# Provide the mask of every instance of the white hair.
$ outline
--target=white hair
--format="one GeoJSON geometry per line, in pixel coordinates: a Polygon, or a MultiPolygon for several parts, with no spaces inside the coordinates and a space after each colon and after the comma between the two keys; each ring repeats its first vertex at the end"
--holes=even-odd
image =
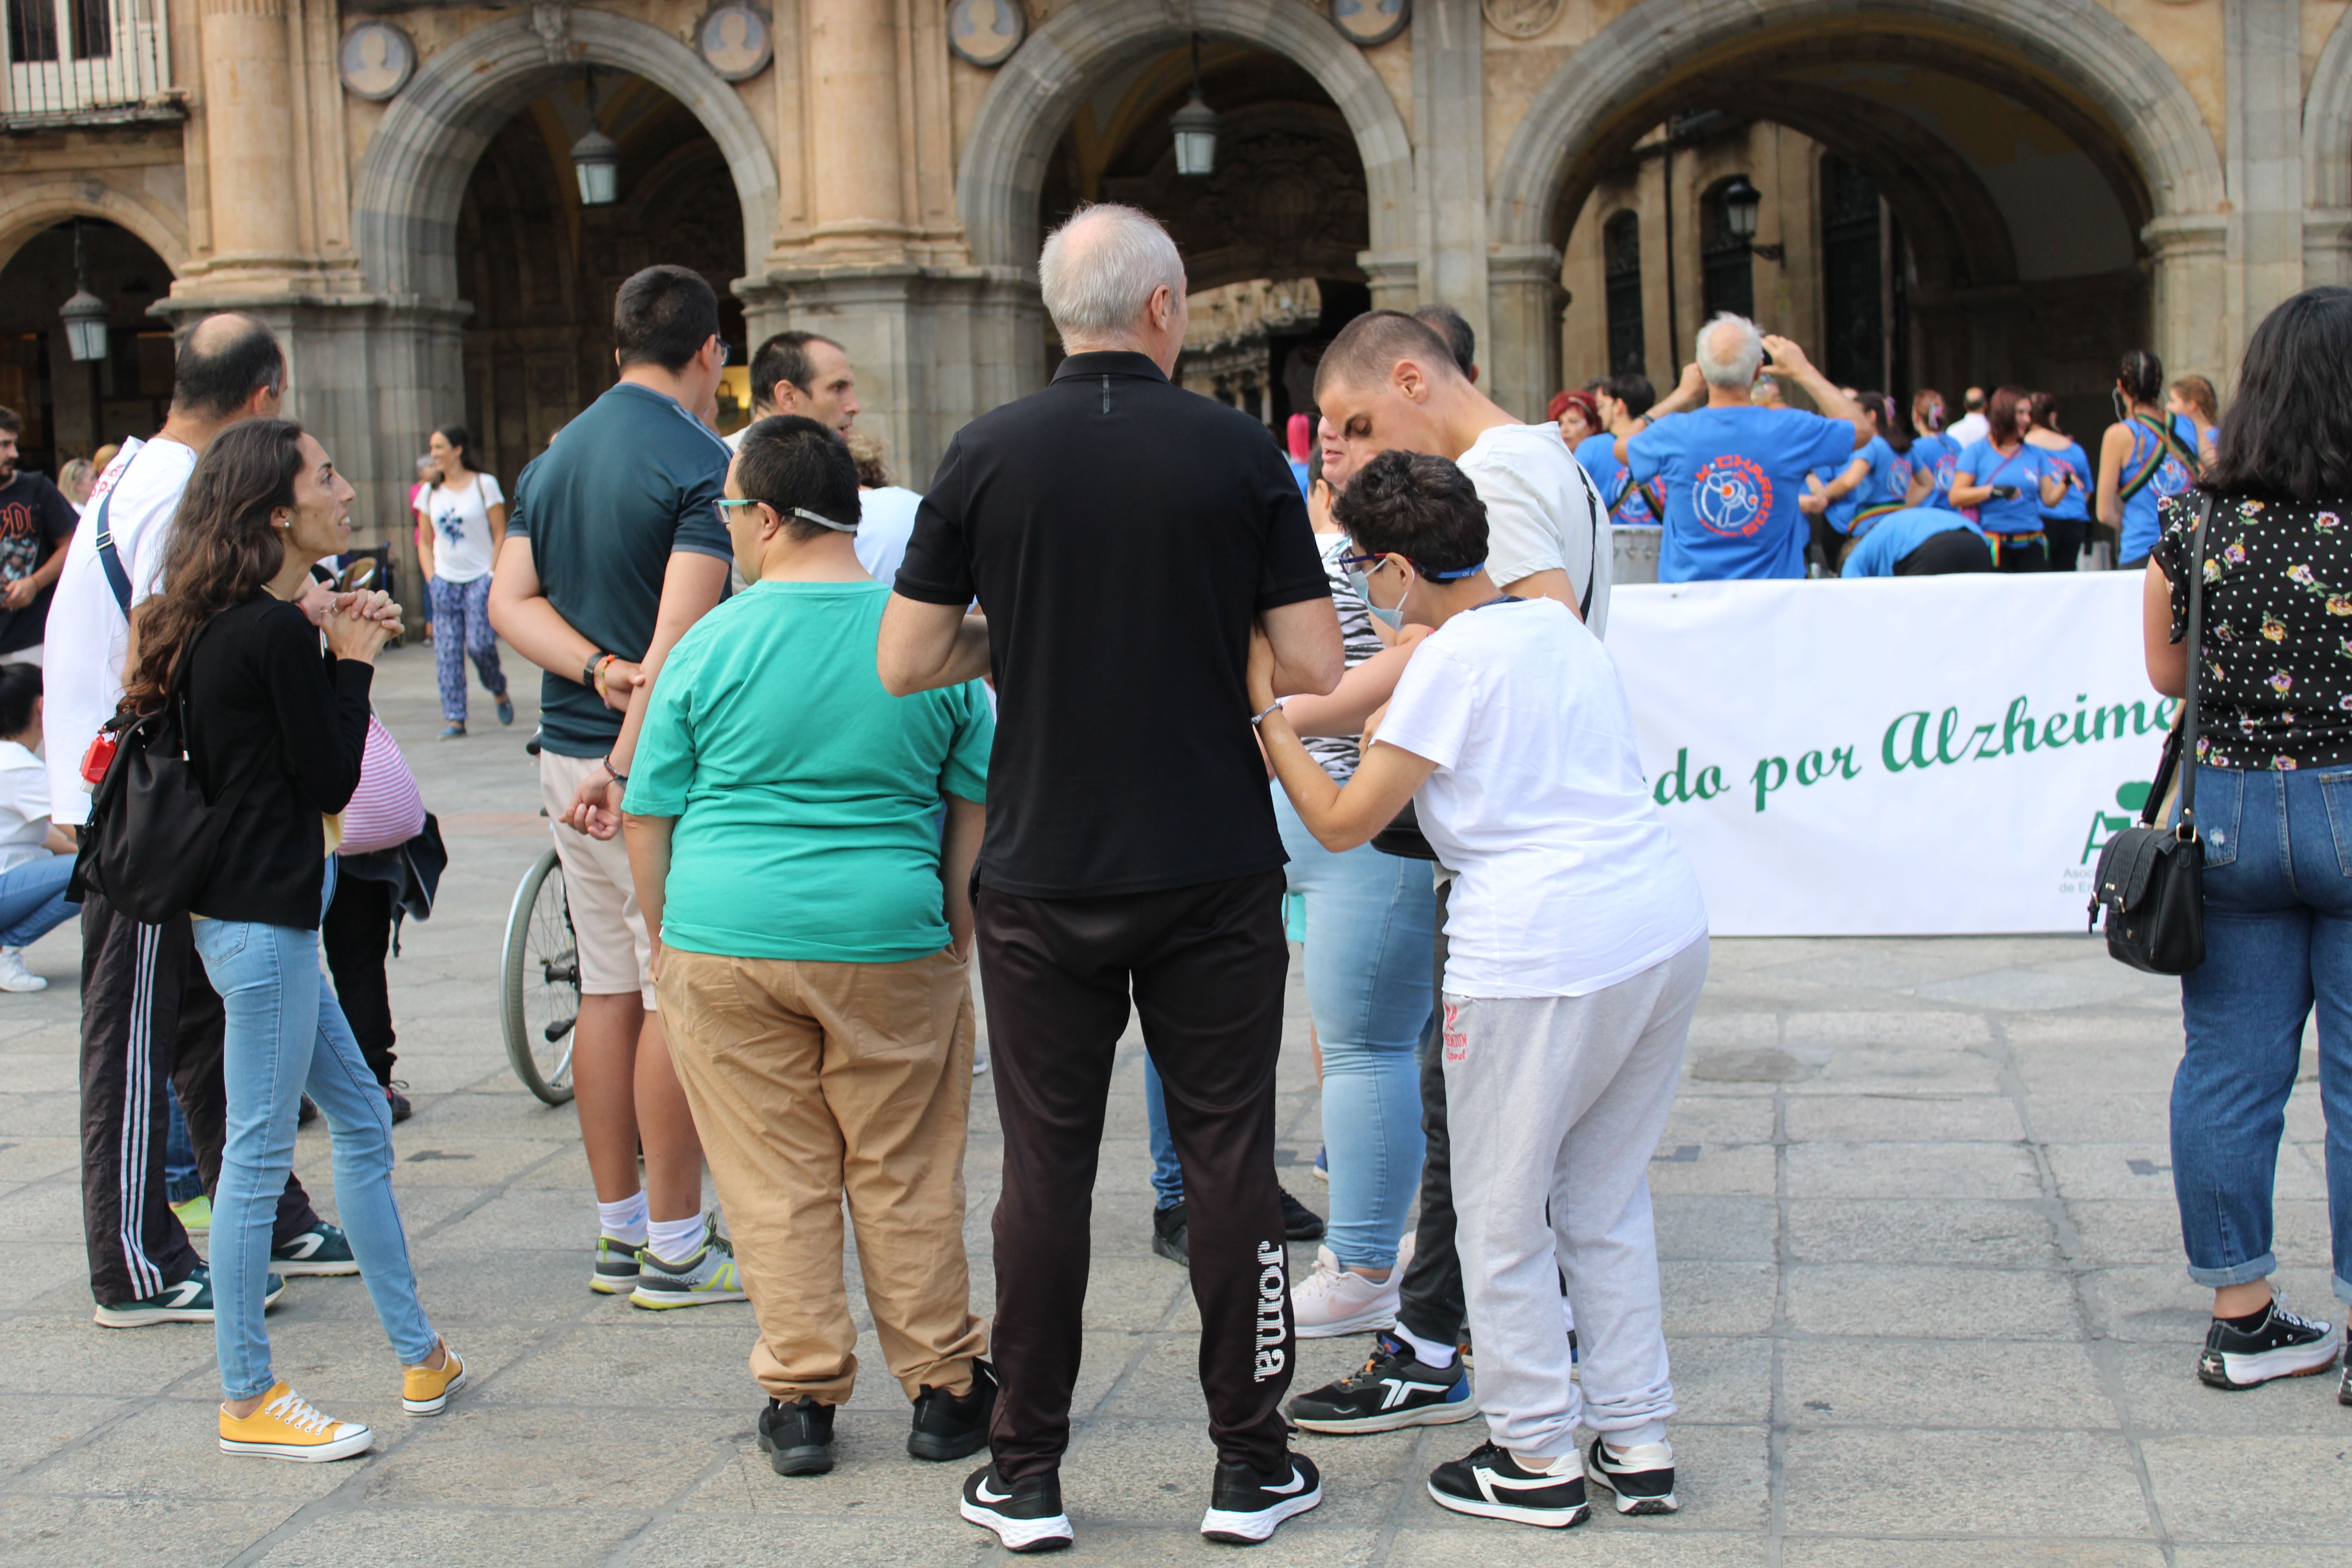
{"type": "Polygon", "coordinates": [[[1164,285],[1181,298],[1186,287],[1182,262],[1172,238],[1157,220],[1139,208],[1115,204],[1087,204],[1046,237],[1037,270],[1044,303],[1065,342],[1124,337],[1135,331],[1155,290],[1164,285]]]}
{"type": "Polygon", "coordinates": [[[1752,384],[1762,362],[1764,352],[1760,331],[1749,319],[1723,311],[1711,318],[1700,330],[1696,340],[1696,359],[1705,381],[1714,386],[1745,388],[1752,384]]]}

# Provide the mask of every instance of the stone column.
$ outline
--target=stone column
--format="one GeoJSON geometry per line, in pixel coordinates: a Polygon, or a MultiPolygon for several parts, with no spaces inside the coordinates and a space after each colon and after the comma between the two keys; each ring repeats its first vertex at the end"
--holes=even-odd
{"type": "Polygon", "coordinates": [[[285,0],[203,0],[201,17],[205,120],[215,266],[285,266],[297,259],[295,136],[289,108],[292,94],[291,64],[285,0]]]}
{"type": "Polygon", "coordinates": [[[1482,342],[1482,387],[1496,402],[1525,421],[1539,420],[1550,395],[1559,387],[1559,355],[1566,293],[1560,283],[1560,253],[1547,244],[1493,247],[1487,258],[1488,338],[1482,342]]]}
{"type": "Polygon", "coordinates": [[[1421,300],[1446,301],[1462,311],[1478,335],[1481,363],[1490,363],[1486,195],[1483,67],[1483,22],[1479,0],[1421,0],[1411,24],[1421,300]]]}
{"type": "Polygon", "coordinates": [[[2227,313],[2215,305],[2231,293],[2231,278],[2236,268],[2229,255],[2236,225],[2229,215],[2201,214],[2158,218],[2142,234],[2153,256],[2152,347],[2164,362],[2168,378],[2200,372],[2224,386],[2242,342],[2231,336],[2227,313]]]}
{"type": "Polygon", "coordinates": [[[2225,177],[2231,203],[2224,358],[2195,366],[2220,382],[2235,365],[2247,336],[2268,310],[2304,287],[2305,230],[2301,124],[2303,93],[2299,0],[2223,0],[2227,102],[2225,177]]]}
{"type": "Polygon", "coordinates": [[[865,254],[902,252],[907,228],[902,199],[899,92],[900,53],[894,7],[866,0],[806,0],[803,14],[809,42],[813,112],[804,119],[813,152],[814,210],[811,239],[820,248],[865,254]]]}

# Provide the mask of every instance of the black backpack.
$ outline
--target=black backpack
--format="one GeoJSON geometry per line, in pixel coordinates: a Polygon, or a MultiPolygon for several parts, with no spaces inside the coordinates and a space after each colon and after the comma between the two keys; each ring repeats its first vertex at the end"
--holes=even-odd
{"type": "Polygon", "coordinates": [[[143,923],[157,924],[186,916],[213,875],[223,831],[244,793],[243,786],[216,805],[208,805],[188,752],[186,673],[209,621],[190,640],[178,663],[174,689],[160,710],[121,724],[113,757],[96,789],[66,897],[80,902],[93,890],[113,908],[143,923]]]}

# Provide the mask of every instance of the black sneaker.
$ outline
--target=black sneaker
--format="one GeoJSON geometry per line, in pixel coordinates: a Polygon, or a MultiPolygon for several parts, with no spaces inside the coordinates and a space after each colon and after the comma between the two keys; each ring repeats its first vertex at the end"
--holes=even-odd
{"type": "Polygon", "coordinates": [[[994,1531],[1006,1550],[1017,1552],[1051,1552],[1071,1546],[1073,1532],[1059,1495],[1057,1475],[1049,1474],[1006,1484],[997,1476],[993,1463],[972,1473],[963,1486],[959,1513],[966,1521],[994,1531]]]}
{"type": "Polygon", "coordinates": [[[985,1445],[997,1394],[997,1382],[987,1362],[976,1359],[971,1363],[972,1383],[966,1394],[958,1396],[926,1384],[914,1402],[912,1426],[908,1444],[908,1454],[921,1460],[942,1461],[968,1457],[985,1445]]]}
{"type": "Polygon", "coordinates": [[[2328,1322],[2303,1318],[2273,1300],[2262,1323],[2252,1331],[2242,1331],[2220,1319],[2213,1320],[2198,1363],[2198,1376],[2207,1385],[2226,1390],[2245,1390],[2279,1378],[2308,1375],[2323,1372],[2333,1364],[2342,1346],[2342,1331],[2328,1322]]]}
{"type": "MultiPolygon", "coordinates": [[[[1583,1523],[1590,1514],[1580,1467],[1571,1475],[1536,1474],[1524,1469],[1510,1454],[1488,1442],[1461,1459],[1442,1464],[1430,1473],[1428,1493],[1442,1507],[1460,1513],[1558,1529],[1583,1523]]],[[[1573,1453],[1567,1461],[1576,1464],[1573,1453]]]]}
{"type": "Polygon", "coordinates": [[[1671,1443],[1638,1444],[1612,1453],[1601,1438],[1595,1436],[1586,1474],[1594,1481],[1612,1492],[1620,1515],[1653,1515],[1672,1513],[1678,1510],[1671,1443]]]}
{"type": "Polygon", "coordinates": [[[2352,1407],[2352,1358],[2347,1358],[2346,1363],[2337,1395],[2339,1404],[2352,1407]]]}
{"type": "Polygon", "coordinates": [[[392,1121],[396,1125],[404,1122],[413,1117],[414,1108],[404,1090],[407,1086],[403,1080],[394,1080],[386,1086],[386,1093],[392,1121]]]}
{"type": "Polygon", "coordinates": [[[1286,1190],[1279,1189],[1286,1237],[1292,1241],[1311,1241],[1322,1239],[1326,1234],[1326,1222],[1286,1190]]]}
{"type": "Polygon", "coordinates": [[[307,1127],[318,1119],[320,1112],[316,1103],[305,1093],[300,1098],[298,1111],[298,1126],[307,1127]]]}
{"type": "Polygon", "coordinates": [[[1268,1540],[1282,1521],[1318,1507],[1321,1500],[1318,1472],[1310,1459],[1292,1453],[1285,1470],[1263,1473],[1242,1462],[1221,1462],[1215,1470],[1211,1505],[1202,1521],[1201,1532],[1209,1541],[1249,1546],[1268,1540]]]}
{"type": "Polygon", "coordinates": [[[1354,1434],[1390,1431],[1415,1426],[1450,1424],[1466,1420],[1478,1413],[1468,1379],[1459,1358],[1444,1370],[1422,1364],[1410,1346],[1390,1332],[1376,1333],[1372,1354],[1360,1371],[1292,1399],[1286,1409],[1290,1422],[1303,1429],[1328,1434],[1354,1434]]]}
{"type": "Polygon", "coordinates": [[[1188,1229],[1185,1203],[1181,1200],[1172,1205],[1155,1209],[1152,1224],[1153,1233],[1152,1252],[1189,1268],[1188,1229]]]}
{"type": "Polygon", "coordinates": [[[758,1447],[770,1455],[771,1467],[779,1476],[807,1476],[827,1474],[834,1467],[833,1436],[835,1409],[803,1395],[788,1405],[772,1398],[757,1418],[758,1447]]]}

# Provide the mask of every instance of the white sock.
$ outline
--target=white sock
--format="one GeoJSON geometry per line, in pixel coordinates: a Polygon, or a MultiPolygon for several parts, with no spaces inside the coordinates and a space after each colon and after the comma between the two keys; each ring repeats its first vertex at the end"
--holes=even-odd
{"type": "Polygon", "coordinates": [[[645,1245],[647,1234],[648,1208],[646,1194],[641,1190],[626,1199],[610,1204],[600,1202],[596,1205],[601,1233],[615,1240],[639,1247],[645,1245]]]}
{"type": "Polygon", "coordinates": [[[1394,1330],[1396,1336],[1412,1350],[1416,1359],[1424,1365],[1440,1370],[1451,1366],[1454,1359],[1456,1348],[1452,1342],[1442,1344],[1419,1338],[1400,1323],[1394,1330]]]}
{"type": "Polygon", "coordinates": [[[671,1221],[649,1221],[647,1247],[655,1258],[668,1262],[682,1262],[694,1257],[702,1247],[706,1232],[706,1218],[699,1214],[685,1219],[671,1221]]]}
{"type": "Polygon", "coordinates": [[[1568,1455],[1554,1457],[1532,1456],[1513,1451],[1511,1457],[1523,1470],[1530,1474],[1551,1475],[1581,1474],[1581,1459],[1572,1448],[1568,1455]]]}

